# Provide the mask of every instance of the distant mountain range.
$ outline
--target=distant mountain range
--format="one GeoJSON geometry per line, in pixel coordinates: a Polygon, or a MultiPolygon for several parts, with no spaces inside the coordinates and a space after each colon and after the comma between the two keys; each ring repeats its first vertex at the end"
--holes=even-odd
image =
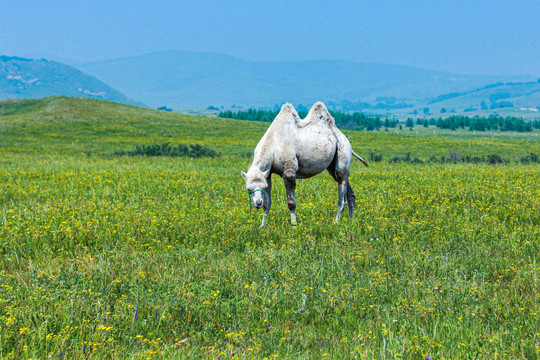
{"type": "Polygon", "coordinates": [[[68,65],[43,59],[38,60],[16,57],[0,56],[0,99],[31,98],[38,98],[51,95],[61,95],[75,97],[87,97],[144,106],[144,104],[130,99],[118,91],[92,76],[84,73],[68,65]]]}
{"type": "Polygon", "coordinates": [[[166,51],[137,56],[70,66],[54,61],[0,56],[0,99],[57,95],[91,97],[125,103],[155,107],[165,106],[177,109],[205,109],[209,107],[272,107],[286,102],[310,106],[316,101],[323,101],[332,109],[347,111],[364,111],[377,114],[393,114],[399,116],[450,113],[488,114],[501,108],[526,109],[535,117],[540,106],[540,82],[532,76],[488,76],[457,74],[397,65],[358,63],[346,61],[326,60],[279,62],[248,61],[225,55],[185,51],[166,51]]]}
{"type": "Polygon", "coordinates": [[[165,51],[132,57],[76,65],[82,70],[99,78],[132,97],[154,107],[165,105],[176,108],[205,108],[211,105],[229,107],[236,104],[245,107],[270,106],[287,102],[309,105],[319,100],[334,104],[337,108],[357,110],[378,106],[387,109],[420,107],[442,94],[466,92],[496,82],[535,82],[536,78],[519,76],[485,76],[457,74],[396,65],[359,63],[331,60],[280,62],[261,62],[244,60],[225,55],[183,51],[165,51]]]}

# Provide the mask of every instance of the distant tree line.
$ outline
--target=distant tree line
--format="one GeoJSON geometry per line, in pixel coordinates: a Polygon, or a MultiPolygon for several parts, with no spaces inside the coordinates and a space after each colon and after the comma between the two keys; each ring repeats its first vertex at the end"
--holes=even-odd
{"type": "Polygon", "coordinates": [[[533,130],[531,129],[540,129],[540,120],[535,120],[527,121],[522,118],[512,116],[504,117],[495,115],[491,115],[488,117],[471,117],[460,115],[456,115],[437,119],[435,124],[438,128],[454,130],[460,128],[479,131],[485,131],[489,130],[500,131],[507,131],[528,132],[533,130]]]}
{"type": "MultiPolygon", "coordinates": [[[[391,119],[387,118],[383,119],[377,116],[370,116],[359,112],[349,113],[334,111],[330,111],[335,120],[337,126],[341,128],[356,130],[379,130],[383,127],[388,128],[393,128],[399,126],[399,121],[396,119],[391,119]]],[[[237,111],[226,110],[219,113],[218,116],[224,118],[269,122],[273,121],[278,114],[280,110],[252,109],[237,111]]],[[[309,113],[307,110],[301,110],[297,112],[302,119],[309,113]]]]}
{"type": "MultiPolygon", "coordinates": [[[[455,130],[460,128],[463,129],[482,131],[492,130],[497,131],[507,131],[528,132],[534,129],[540,129],[540,120],[525,120],[522,118],[509,116],[505,117],[491,115],[488,117],[470,117],[462,115],[454,115],[446,118],[429,118],[431,119],[419,118],[416,119],[416,125],[423,125],[424,127],[433,126],[443,129],[455,130]]],[[[414,122],[412,118],[408,118],[405,123],[407,127],[412,128],[414,122]]]]}
{"type": "Polygon", "coordinates": [[[255,109],[251,108],[247,110],[234,111],[230,110],[222,111],[221,110],[217,117],[226,118],[236,119],[243,120],[247,120],[267,122],[272,122],[279,112],[278,110],[255,109]]]}
{"type": "MultiPolygon", "coordinates": [[[[467,129],[471,131],[506,131],[529,132],[535,129],[540,129],[540,120],[525,120],[519,117],[509,116],[505,117],[494,115],[487,117],[481,117],[477,116],[471,117],[463,115],[453,115],[445,118],[417,118],[416,125],[421,125],[425,127],[432,126],[436,126],[437,128],[454,130],[459,129],[467,129]]],[[[331,111],[337,126],[341,128],[355,130],[379,130],[384,127],[385,129],[399,127],[401,128],[400,122],[396,119],[386,118],[382,119],[377,116],[366,115],[360,112],[349,113],[337,111],[331,111]]],[[[273,121],[280,110],[252,109],[236,111],[229,110],[221,111],[218,115],[219,117],[226,118],[267,122],[273,121]]],[[[407,118],[404,125],[408,128],[413,128],[415,121],[411,118],[407,118]]],[[[301,109],[298,113],[300,117],[304,118],[309,111],[301,109]]]]}

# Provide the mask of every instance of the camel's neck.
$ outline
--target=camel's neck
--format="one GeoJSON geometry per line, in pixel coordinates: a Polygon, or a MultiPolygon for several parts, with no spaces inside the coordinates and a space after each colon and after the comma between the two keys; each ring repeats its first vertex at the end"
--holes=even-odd
{"type": "Polygon", "coordinates": [[[271,169],[273,160],[270,145],[269,137],[265,136],[261,143],[257,147],[254,155],[254,159],[251,165],[257,167],[263,172],[271,169]]]}
{"type": "Polygon", "coordinates": [[[271,169],[272,165],[272,159],[270,155],[269,156],[269,151],[267,151],[257,156],[256,155],[252,163],[252,167],[255,166],[259,168],[263,172],[271,169]]]}

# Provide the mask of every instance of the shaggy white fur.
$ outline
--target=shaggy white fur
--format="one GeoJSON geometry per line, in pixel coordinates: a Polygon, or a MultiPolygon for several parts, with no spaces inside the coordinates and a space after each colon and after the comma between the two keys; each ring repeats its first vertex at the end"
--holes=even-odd
{"type": "Polygon", "coordinates": [[[296,202],[294,192],[297,179],[309,178],[318,174],[326,169],[338,184],[338,200],[336,222],[339,220],[346,204],[348,204],[350,218],[354,213],[354,202],[355,196],[348,180],[352,154],[368,166],[366,162],[352,150],[350,143],[343,133],[336,127],[334,119],[322,102],[317,102],[312,107],[305,119],[301,119],[292,105],[287,103],[282,106],[281,110],[259,142],[254,152],[254,160],[247,174],[242,171],[242,175],[246,181],[246,187],[253,200],[255,207],[264,207],[263,220],[261,226],[265,226],[271,203],[271,174],[276,173],[284,179],[287,195],[287,200],[291,215],[291,223],[296,226],[296,202]]]}

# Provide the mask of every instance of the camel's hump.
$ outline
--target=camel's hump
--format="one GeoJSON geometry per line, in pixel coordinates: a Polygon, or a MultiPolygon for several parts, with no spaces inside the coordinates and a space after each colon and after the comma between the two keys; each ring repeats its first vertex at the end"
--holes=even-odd
{"type": "Polygon", "coordinates": [[[320,102],[316,102],[312,107],[310,111],[328,111],[324,103],[319,101],[320,102]]]}
{"type": "Polygon", "coordinates": [[[323,102],[316,102],[312,107],[307,115],[305,119],[301,120],[299,126],[303,127],[312,124],[327,124],[331,126],[335,126],[335,122],[334,119],[327,109],[323,102]]]}
{"type": "Polygon", "coordinates": [[[279,113],[274,121],[280,123],[292,121],[299,127],[304,127],[309,125],[322,124],[327,124],[331,126],[335,126],[335,122],[334,119],[327,109],[323,102],[316,102],[312,107],[307,115],[305,119],[301,119],[298,114],[293,105],[289,103],[283,104],[279,113]]]}
{"type": "Polygon", "coordinates": [[[284,103],[286,104],[283,104],[279,113],[276,117],[274,121],[281,119],[280,122],[283,121],[291,121],[296,122],[300,120],[300,118],[298,114],[293,105],[289,103],[284,103]]]}
{"type": "Polygon", "coordinates": [[[291,112],[296,113],[296,111],[293,105],[289,103],[284,103],[281,108],[281,111],[279,112],[291,112]]]}

